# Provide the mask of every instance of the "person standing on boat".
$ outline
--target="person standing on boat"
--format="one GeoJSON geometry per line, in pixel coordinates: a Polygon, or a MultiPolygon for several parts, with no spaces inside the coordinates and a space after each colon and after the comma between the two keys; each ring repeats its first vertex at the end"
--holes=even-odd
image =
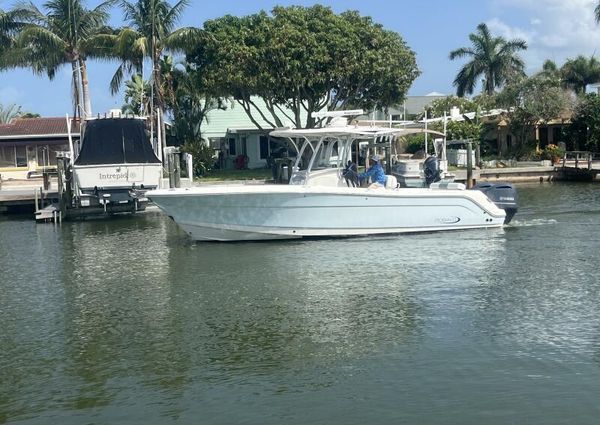
{"type": "Polygon", "coordinates": [[[380,159],[379,155],[375,154],[371,158],[373,164],[366,172],[359,174],[359,179],[361,183],[371,178],[372,183],[370,187],[385,187],[386,177],[383,169],[380,163],[380,159]]]}

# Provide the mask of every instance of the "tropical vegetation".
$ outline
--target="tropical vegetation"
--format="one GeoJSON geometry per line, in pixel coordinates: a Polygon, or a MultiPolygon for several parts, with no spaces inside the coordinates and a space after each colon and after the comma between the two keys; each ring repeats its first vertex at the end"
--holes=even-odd
{"type": "Polygon", "coordinates": [[[82,0],[48,0],[40,10],[32,3],[21,3],[10,13],[13,15],[12,26],[18,28],[18,34],[12,38],[13,48],[10,55],[4,55],[3,63],[5,67],[19,67],[28,68],[37,74],[45,74],[52,80],[62,66],[70,66],[72,70],[72,94],[75,115],[90,116],[92,112],[87,67],[87,58],[106,57],[107,54],[99,43],[100,36],[111,30],[106,26],[109,16],[108,10],[113,4],[115,0],[107,0],[92,9],[87,9],[82,0]]]}
{"type": "Polygon", "coordinates": [[[483,77],[484,92],[489,95],[493,94],[496,88],[503,86],[506,82],[513,78],[523,76],[525,65],[518,53],[527,48],[526,41],[519,39],[507,40],[499,36],[492,36],[486,24],[482,23],[477,26],[476,32],[469,34],[471,46],[459,48],[450,52],[450,60],[469,58],[468,62],[462,66],[453,83],[457,88],[457,94],[460,98],[466,94],[473,94],[475,87],[479,81],[480,77],[483,77]]]}
{"type": "MultiPolygon", "coordinates": [[[[210,169],[212,152],[201,136],[211,110],[217,108],[241,107],[257,127],[277,127],[288,121],[298,127],[312,127],[322,124],[323,119],[312,116],[316,111],[345,109],[382,110],[401,103],[412,83],[420,74],[414,53],[400,36],[352,10],[338,14],[328,7],[317,5],[309,7],[276,7],[269,13],[263,11],[247,16],[225,16],[207,21],[201,28],[179,28],[178,24],[190,1],[180,0],[172,4],[167,0],[105,0],[93,8],[88,8],[84,0],[47,0],[40,8],[24,1],[9,10],[0,10],[0,68],[26,68],[52,79],[62,67],[70,67],[72,74],[72,95],[75,114],[91,115],[92,107],[87,68],[89,60],[110,60],[119,62],[109,87],[113,94],[124,91],[123,111],[131,114],[167,117],[173,123],[168,132],[162,127],[163,147],[168,136],[199,160],[197,173],[206,173],[210,169]],[[126,25],[121,28],[109,28],[109,10],[114,7],[121,8],[126,25]]],[[[567,140],[571,146],[589,149],[600,149],[595,134],[600,132],[597,116],[598,98],[584,93],[587,85],[600,81],[600,62],[595,57],[575,56],[560,64],[548,59],[536,74],[527,77],[521,53],[528,47],[523,39],[507,39],[493,34],[483,22],[468,37],[471,44],[450,51],[449,60],[465,59],[454,80],[457,94],[434,102],[426,109],[428,118],[441,117],[456,106],[462,112],[476,112],[475,118],[450,122],[446,128],[449,138],[482,140],[490,128],[480,117],[492,108],[501,108],[516,141],[510,154],[520,156],[532,151],[544,154],[535,143],[535,128],[555,118],[573,116],[567,140]]],[[[15,114],[16,106],[6,106],[0,110],[6,116],[15,114]]],[[[600,5],[599,1],[594,11],[600,23],[600,5]]]]}
{"type": "MultiPolygon", "coordinates": [[[[151,96],[150,117],[154,118],[154,107],[158,109],[158,116],[162,118],[166,110],[165,76],[161,69],[161,64],[164,60],[164,54],[171,52],[185,52],[192,49],[199,40],[200,32],[197,28],[188,27],[177,28],[177,24],[190,0],[180,0],[173,5],[164,0],[143,0],[127,1],[123,0],[121,4],[126,22],[128,26],[121,29],[117,34],[106,38],[107,44],[113,47],[113,55],[120,60],[121,64],[117,69],[111,81],[110,87],[113,95],[119,91],[124,76],[132,71],[142,72],[144,60],[149,59],[151,66],[151,96]]],[[[166,130],[163,118],[161,121],[162,147],[166,146],[166,130]]]]}
{"type": "Polygon", "coordinates": [[[4,105],[0,103],[0,124],[5,124],[22,115],[22,111],[20,106],[13,104],[4,105]]]}
{"type": "Polygon", "coordinates": [[[362,17],[356,12],[334,13],[330,8],[318,5],[310,7],[275,7],[270,15],[264,12],[244,17],[227,16],[206,22],[204,26],[204,40],[187,59],[201,74],[207,88],[214,96],[231,97],[241,106],[259,129],[262,121],[273,127],[282,126],[284,121],[291,121],[295,127],[313,127],[321,122],[311,114],[321,110],[386,108],[403,100],[411,84],[419,74],[414,53],[397,33],[385,29],[368,17],[362,17]],[[268,112],[264,113],[256,102],[257,97],[261,99],[268,112]]]}
{"type": "Polygon", "coordinates": [[[600,152],[600,97],[595,93],[583,95],[574,110],[570,125],[567,130],[567,138],[569,147],[574,150],[586,150],[594,152],[600,152]]]}

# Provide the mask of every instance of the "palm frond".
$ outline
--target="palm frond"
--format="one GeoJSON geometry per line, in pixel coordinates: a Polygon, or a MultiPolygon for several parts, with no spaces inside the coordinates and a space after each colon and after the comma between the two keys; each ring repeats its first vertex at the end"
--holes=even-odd
{"type": "Polygon", "coordinates": [[[177,30],[170,34],[164,39],[163,44],[166,48],[172,51],[182,51],[186,53],[190,52],[196,49],[199,43],[201,43],[203,38],[203,32],[201,29],[192,27],[185,27],[177,30]]]}
{"type": "Polygon", "coordinates": [[[471,48],[465,47],[461,47],[461,48],[451,51],[449,55],[449,60],[453,60],[457,58],[461,58],[467,56],[473,56],[477,53],[471,48]]]}
{"type": "Polygon", "coordinates": [[[174,27],[180,20],[183,14],[184,9],[190,4],[190,0],[179,0],[174,6],[170,8],[167,13],[164,17],[164,21],[163,25],[167,28],[170,33],[174,27]]]}

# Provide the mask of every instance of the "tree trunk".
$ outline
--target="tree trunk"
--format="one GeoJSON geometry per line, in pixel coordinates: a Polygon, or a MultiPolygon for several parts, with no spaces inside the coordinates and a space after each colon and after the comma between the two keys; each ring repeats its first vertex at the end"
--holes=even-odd
{"type": "Polygon", "coordinates": [[[85,60],[80,58],[79,61],[81,74],[82,86],[82,90],[84,113],[84,117],[91,117],[92,113],[90,92],[89,89],[89,85],[87,69],[86,65],[85,60]]]}
{"type": "Polygon", "coordinates": [[[163,110],[160,106],[158,112],[160,117],[161,129],[161,144],[163,152],[166,147],[166,126],[163,114],[163,110]]]}
{"type": "Polygon", "coordinates": [[[71,62],[72,68],[72,87],[73,105],[74,109],[73,116],[76,117],[81,116],[80,111],[81,113],[80,107],[81,103],[80,94],[80,76],[78,64],[78,60],[74,60],[71,62]]]}
{"type": "Polygon", "coordinates": [[[153,68],[153,80],[155,95],[157,103],[159,118],[160,116],[161,130],[161,139],[160,144],[162,148],[163,152],[166,145],[166,133],[165,131],[166,127],[163,115],[164,115],[165,105],[162,87],[162,81],[161,74],[159,68],[160,52],[156,51],[154,47],[155,45],[155,41],[153,41],[153,52],[152,56],[153,68]]]}

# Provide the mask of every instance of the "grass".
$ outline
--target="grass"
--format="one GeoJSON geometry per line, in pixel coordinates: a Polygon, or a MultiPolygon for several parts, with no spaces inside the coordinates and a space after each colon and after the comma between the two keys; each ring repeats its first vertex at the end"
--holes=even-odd
{"type": "Polygon", "coordinates": [[[270,168],[261,168],[259,169],[255,169],[233,170],[229,169],[221,170],[213,170],[200,178],[199,181],[203,182],[216,181],[239,180],[250,180],[254,179],[263,180],[272,180],[272,173],[270,168]]]}

